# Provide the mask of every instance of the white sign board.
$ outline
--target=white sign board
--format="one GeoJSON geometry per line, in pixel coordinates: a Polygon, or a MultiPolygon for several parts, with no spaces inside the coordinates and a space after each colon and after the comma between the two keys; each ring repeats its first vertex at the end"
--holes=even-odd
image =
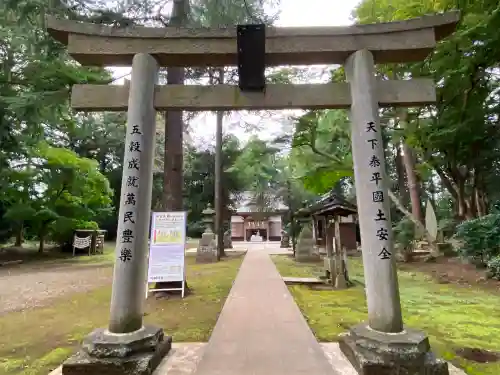
{"type": "Polygon", "coordinates": [[[186,212],[154,212],[152,216],[148,269],[148,283],[167,282],[182,282],[182,288],[158,289],[153,289],[150,291],[159,290],[181,290],[184,296],[185,264],[186,219],[186,212]]]}

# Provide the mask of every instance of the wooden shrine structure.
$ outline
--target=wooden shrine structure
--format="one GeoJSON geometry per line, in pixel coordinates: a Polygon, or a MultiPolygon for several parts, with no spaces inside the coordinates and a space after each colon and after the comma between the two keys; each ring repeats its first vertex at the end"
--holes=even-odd
{"type": "Polygon", "coordinates": [[[307,217],[312,218],[313,234],[316,245],[320,250],[320,253],[326,252],[328,246],[332,247],[335,240],[335,223],[338,223],[339,245],[348,250],[355,250],[359,241],[357,218],[357,207],[331,191],[310,205],[297,211],[295,217],[299,219],[307,217]]]}
{"type": "MultiPolygon", "coordinates": [[[[339,342],[341,350],[360,374],[370,375],[403,373],[449,375],[447,364],[433,356],[426,334],[403,325],[394,251],[388,194],[389,180],[385,170],[385,160],[378,107],[407,107],[431,104],[437,100],[433,79],[381,80],[376,75],[376,64],[417,62],[426,59],[438,42],[454,32],[460,14],[452,12],[396,22],[338,27],[275,28],[262,25],[242,25],[220,29],[113,27],[48,17],[46,24],[51,36],[66,46],[70,56],[84,66],[132,66],[132,77],[129,85],[73,85],[70,105],[77,111],[128,111],[121,195],[109,325],[95,330],[86,338],[80,351],[65,361],[62,367],[62,375],[82,375],[92,373],[120,374],[124,371],[140,375],[150,375],[171,348],[171,340],[160,327],[144,325],[144,274],[147,257],[154,150],[156,111],[182,110],[197,111],[280,109],[350,109],[350,116],[358,219],[360,228],[368,315],[367,321],[350,328],[339,342]],[[266,84],[265,68],[270,66],[343,64],[346,72],[346,83],[304,84],[266,84]],[[190,85],[157,85],[159,67],[211,67],[238,66],[239,84],[210,86],[190,85]]],[[[246,358],[245,348],[237,348],[232,355],[246,358]]],[[[221,363],[211,373],[226,371],[227,363],[221,363]]]]}

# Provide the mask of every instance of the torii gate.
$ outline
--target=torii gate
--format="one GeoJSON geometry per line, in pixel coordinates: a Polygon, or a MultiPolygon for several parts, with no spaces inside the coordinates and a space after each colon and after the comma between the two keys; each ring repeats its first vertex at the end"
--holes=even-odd
{"type": "Polygon", "coordinates": [[[404,107],[430,104],[436,101],[435,86],[431,79],[416,79],[404,81],[376,80],[374,70],[377,63],[400,63],[422,61],[433,51],[437,42],[453,32],[459,19],[459,13],[452,12],[399,22],[341,27],[269,28],[264,33],[259,28],[262,52],[250,57],[240,46],[240,28],[212,29],[151,28],[144,27],[118,28],[51,18],[47,19],[48,31],[56,39],[66,45],[70,55],[84,66],[133,66],[130,86],[74,85],[72,92],[72,108],[85,111],[128,111],[127,131],[121,197],[109,329],[97,329],[87,337],[81,351],[63,364],[63,375],[86,375],[90,369],[108,374],[122,374],[125,366],[137,374],[150,374],[171,347],[171,338],[164,336],[162,329],[143,325],[144,280],[152,184],[152,171],[155,134],[155,112],[173,110],[208,111],[250,109],[300,109],[339,108],[351,109],[352,143],[358,208],[362,241],[368,312],[368,322],[351,328],[341,341],[341,349],[360,374],[367,375],[400,373],[400,369],[412,374],[448,375],[447,363],[432,356],[426,334],[403,326],[392,238],[388,186],[378,112],[379,106],[404,107]],[[159,67],[224,66],[239,65],[240,71],[256,78],[263,77],[263,66],[306,65],[312,64],[344,64],[348,83],[290,85],[282,84],[269,85],[257,92],[247,92],[236,86],[156,85],[159,67]],[[127,230],[127,243],[121,243],[120,234],[127,230]],[[254,72],[249,64],[249,58],[253,59],[254,72]]]}

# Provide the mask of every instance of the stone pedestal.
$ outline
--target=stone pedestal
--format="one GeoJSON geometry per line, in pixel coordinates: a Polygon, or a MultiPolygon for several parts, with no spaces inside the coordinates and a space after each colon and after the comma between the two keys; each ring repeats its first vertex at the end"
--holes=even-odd
{"type": "Polygon", "coordinates": [[[313,238],[313,233],[310,225],[305,225],[300,234],[297,243],[295,255],[295,260],[299,262],[312,262],[320,260],[319,254],[315,251],[315,242],[313,238]]]}
{"type": "Polygon", "coordinates": [[[62,366],[62,375],[87,375],[91,374],[108,375],[149,375],[158,365],[171,348],[171,337],[165,337],[161,329],[150,326],[145,326],[139,330],[128,334],[114,334],[104,329],[98,329],[92,332],[83,342],[82,349],[65,361],[62,366]]]}
{"type": "MultiPolygon", "coordinates": [[[[325,275],[327,279],[331,279],[332,278],[332,274],[336,276],[336,271],[337,267],[335,259],[333,256],[325,256],[323,259],[324,265],[325,275]]],[[[335,280],[333,280],[333,283],[335,283],[335,280]]]]}
{"type": "Polygon", "coordinates": [[[233,248],[231,236],[231,231],[226,231],[224,234],[224,249],[231,249],[233,248]]]}
{"type": "Polygon", "coordinates": [[[288,234],[284,233],[283,233],[281,237],[280,248],[286,248],[290,247],[290,238],[288,234]]]}
{"type": "Polygon", "coordinates": [[[207,231],[201,235],[202,237],[199,242],[197,250],[196,261],[198,263],[209,263],[217,261],[217,247],[215,239],[215,233],[207,231]]]}
{"type": "Polygon", "coordinates": [[[430,350],[429,340],[423,332],[406,328],[403,332],[395,334],[388,334],[372,330],[364,323],[351,328],[348,333],[343,336],[339,342],[340,349],[355,368],[360,375],[449,375],[447,362],[436,358],[430,350]]]}

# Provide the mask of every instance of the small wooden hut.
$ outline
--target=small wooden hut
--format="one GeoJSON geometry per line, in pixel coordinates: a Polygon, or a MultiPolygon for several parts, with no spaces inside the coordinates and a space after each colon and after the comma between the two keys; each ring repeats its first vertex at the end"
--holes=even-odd
{"type": "Polygon", "coordinates": [[[325,264],[325,270],[327,275],[337,287],[342,288],[347,283],[348,279],[346,268],[346,250],[355,250],[360,241],[359,228],[357,222],[357,206],[340,197],[333,191],[331,191],[309,206],[299,210],[296,215],[297,219],[308,219],[312,220],[313,226],[313,234],[315,241],[320,253],[326,253],[325,264]]]}

